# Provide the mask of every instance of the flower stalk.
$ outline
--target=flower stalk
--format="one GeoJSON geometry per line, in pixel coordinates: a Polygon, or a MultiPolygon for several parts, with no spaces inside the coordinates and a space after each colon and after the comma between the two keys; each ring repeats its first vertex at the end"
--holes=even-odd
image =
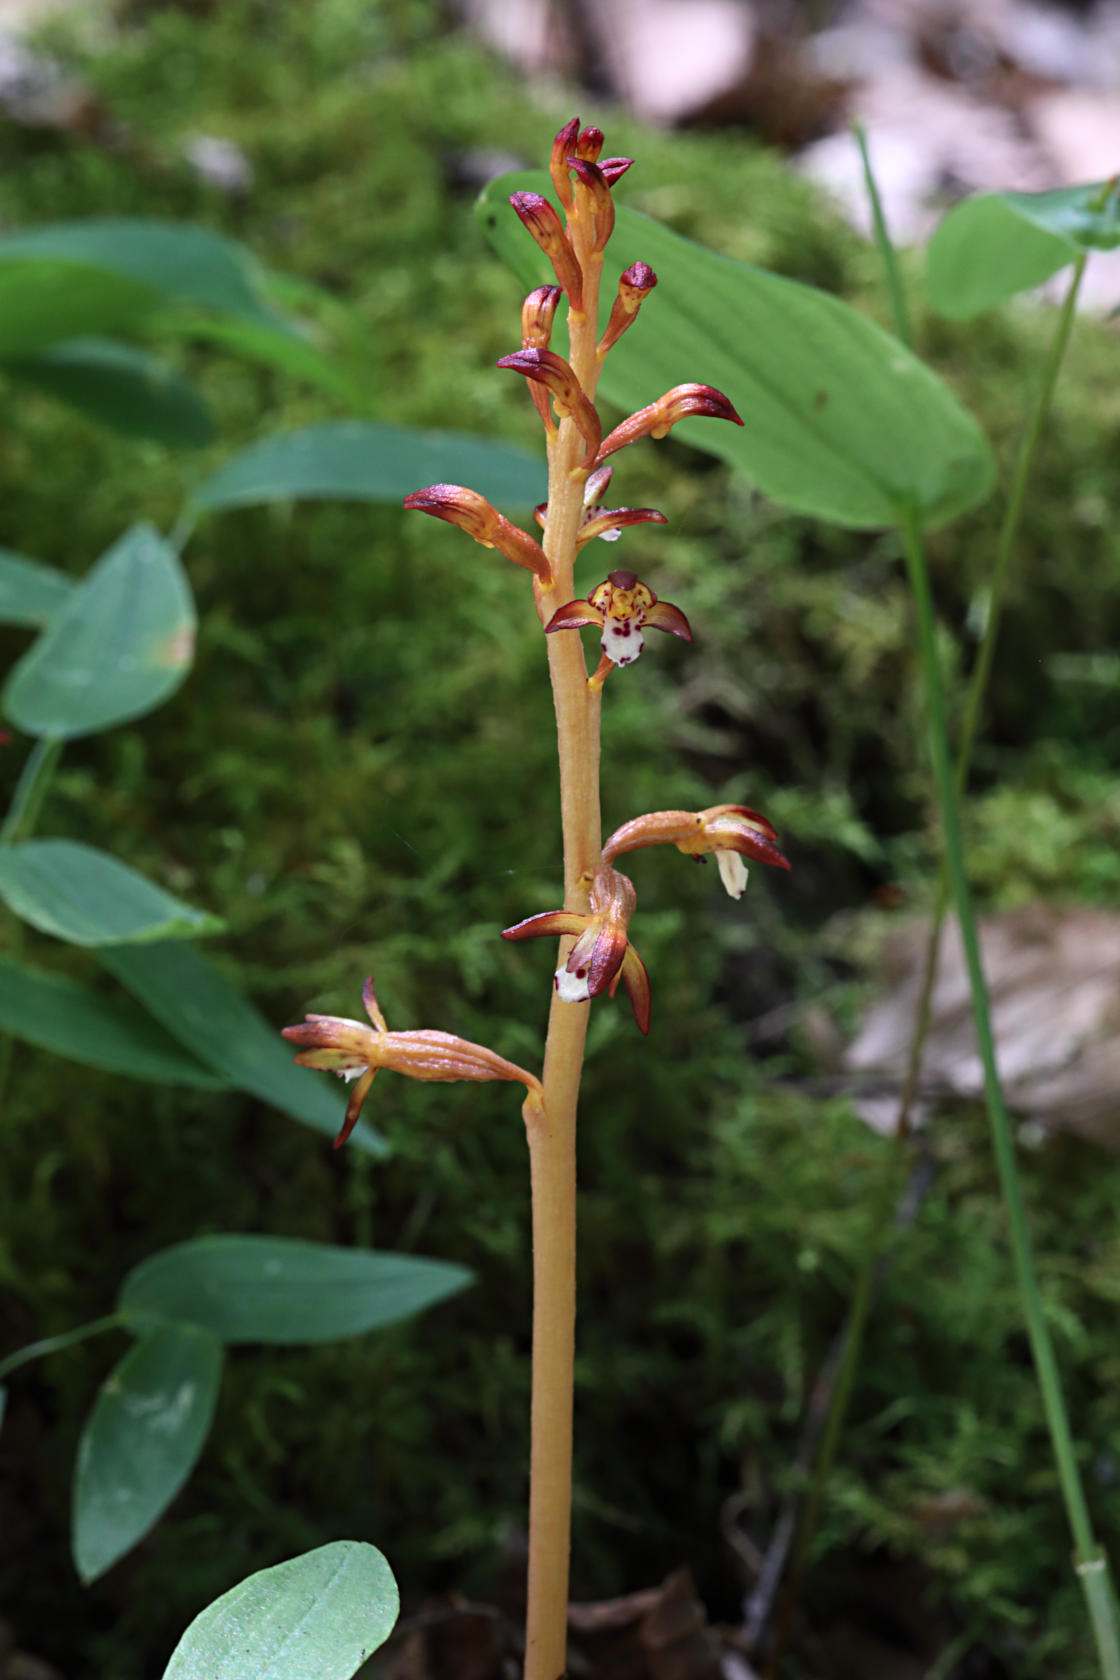
{"type": "Polygon", "coordinates": [[[590,1000],[625,985],[641,1032],[649,1033],[649,975],[628,934],[638,900],[632,882],[612,865],[617,854],[667,842],[701,861],[713,851],[728,890],[739,897],[747,879],[742,855],[787,868],[770,825],[747,807],[720,806],[703,813],[658,812],[623,826],[603,848],[600,808],[600,722],[604,678],[638,658],[646,626],[692,641],[687,617],[627,569],[616,569],[583,600],[575,595],[574,567],[578,552],[596,537],[615,542],[626,526],[666,523],[657,509],[602,506],[613,469],[603,460],[642,436],[662,437],[684,416],[705,415],[742,423],[728,399],[709,385],[682,384],[622,422],[605,440],[594,396],[605,356],[634,320],[657,280],[649,265],[636,261],[623,273],[605,332],[599,337],[599,299],[604,250],[614,226],[613,185],[631,164],[627,158],[600,159],[604,135],[573,120],[556,135],[549,170],[562,214],[540,193],[513,193],[511,207],[551,263],[557,282],[531,291],[521,308],[521,347],[496,364],[523,376],[544,430],[548,467],[548,501],[536,511],[541,541],[512,524],[480,494],[462,485],[436,484],[409,494],[404,505],[459,527],[476,541],[529,572],[544,639],[556,719],[564,880],[563,908],[531,916],[504,931],[509,940],[560,937],[540,1080],[484,1046],[431,1030],[389,1032],[368,980],[363,996],[370,1022],[313,1015],[284,1034],[300,1047],[298,1062],[337,1073],[353,1085],[338,1143],[346,1141],[379,1069],[427,1080],[503,1080],[523,1083],[532,1200],[533,1288],[530,1505],[525,1680],[559,1680],[565,1672],[570,1543],[576,1283],[576,1125],[590,1000]],[[578,631],[589,624],[601,630],[602,659],[590,677],[578,631]],[[567,298],[568,358],[550,348],[555,313],[567,298]]]}

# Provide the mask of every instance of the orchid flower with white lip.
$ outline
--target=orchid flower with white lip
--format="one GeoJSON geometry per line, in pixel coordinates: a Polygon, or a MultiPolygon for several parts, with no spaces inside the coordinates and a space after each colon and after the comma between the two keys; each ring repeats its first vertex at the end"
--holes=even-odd
{"type": "Polygon", "coordinates": [[[748,870],[742,859],[746,856],[777,868],[790,869],[790,864],[778,848],[776,831],[766,819],[749,807],[725,803],[699,812],[667,811],[648,813],[623,825],[610,836],[603,848],[603,858],[608,863],[627,852],[667,842],[699,862],[714,852],[725,889],[731,897],[740,898],[747,886],[748,870]]]}
{"type": "Polygon", "coordinates": [[[628,992],[637,1024],[648,1035],[651,1009],[649,978],[644,963],[629,940],[627,928],[637,902],[631,881],[605,863],[595,870],[590,883],[590,911],[585,913],[563,910],[536,915],[502,932],[503,939],[518,940],[551,935],[577,935],[577,939],[553,978],[556,991],[564,1003],[584,1002],[606,990],[613,998],[620,979],[628,992]]]}

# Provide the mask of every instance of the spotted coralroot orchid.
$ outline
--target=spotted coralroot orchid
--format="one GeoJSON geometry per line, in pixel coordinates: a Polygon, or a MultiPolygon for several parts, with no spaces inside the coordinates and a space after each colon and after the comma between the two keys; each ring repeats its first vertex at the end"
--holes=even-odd
{"type": "MultiPolygon", "coordinates": [[[[403,504],[453,525],[531,574],[534,604],[542,623],[557,724],[564,881],[563,905],[504,929],[509,941],[552,935],[559,940],[541,1080],[483,1047],[437,1032],[388,1033],[369,986],[365,997],[371,1024],[314,1016],[287,1031],[306,1065],[329,1069],[354,1082],[340,1141],[349,1133],[378,1070],[388,1068],[423,1079],[512,1080],[525,1084],[533,1224],[533,1319],[528,1594],[524,1680],[556,1680],[565,1672],[571,1488],[575,1287],[576,1111],[590,1001],[624,984],[643,1034],[650,1026],[650,978],[629,937],[637,900],[632,883],[612,865],[626,845],[621,829],[603,851],[600,805],[600,728],[604,678],[614,666],[633,662],[649,627],[692,641],[685,613],[659,598],[632,570],[618,569],[580,600],[573,572],[579,552],[596,537],[616,542],[633,527],[666,523],[657,509],[604,505],[617,456],[631,441],[663,437],[686,416],[705,416],[743,424],[728,397],[708,384],[680,384],[606,432],[595,399],[605,361],[624,334],[638,331],[658,281],[648,263],[632,261],[622,274],[601,334],[599,300],[605,252],[616,221],[612,191],[632,160],[605,156],[603,131],[572,120],[557,133],[548,167],[556,202],[535,190],[513,193],[511,207],[550,265],[554,281],[532,289],[521,305],[519,343],[497,365],[522,377],[542,426],[548,462],[548,496],[536,513],[540,540],[513,524],[475,489],[441,482],[413,492],[403,504]],[[603,658],[589,678],[580,636],[556,633],[590,624],[601,629],[603,658]],[[552,346],[559,309],[566,309],[566,355],[552,346]]],[[[671,817],[656,837],[739,861],[752,834],[770,844],[769,826],[731,806],[700,814],[654,814],[633,845],[656,843],[650,825],[671,817]]]]}
{"type": "Polygon", "coordinates": [[[371,976],[364,982],[362,998],[371,1025],[349,1018],[309,1014],[303,1023],[282,1029],[283,1037],[304,1048],[293,1059],[302,1066],[333,1072],[353,1085],[342,1126],[333,1146],[338,1149],[352,1132],[377,1072],[385,1069],[427,1082],[486,1081],[515,1081],[524,1084],[534,1113],[542,1106],[542,1091],[537,1077],[506,1060],[486,1047],[440,1031],[420,1030],[390,1032],[377,1001],[371,976]]]}
{"type": "Polygon", "coordinates": [[[621,873],[605,865],[595,871],[590,884],[590,912],[582,913],[561,910],[536,915],[502,931],[502,938],[515,941],[544,936],[579,936],[553,977],[556,993],[564,1002],[584,1002],[606,990],[613,997],[620,979],[628,992],[637,1024],[645,1035],[649,1031],[651,1008],[649,977],[644,963],[628,939],[628,925],[637,903],[632,883],[621,873]]]}
{"type": "Polygon", "coordinates": [[[650,627],[672,634],[688,642],[693,640],[687,617],[676,606],[662,601],[632,571],[616,570],[594,589],[585,601],[573,601],[558,609],[545,626],[546,634],[595,624],[602,629],[600,666],[588,681],[591,686],[599,688],[612,667],[629,665],[639,657],[644,647],[643,628],[650,627]]]}
{"type": "Polygon", "coordinates": [[[764,816],[746,806],[722,804],[697,812],[671,810],[649,813],[629,821],[614,832],[603,846],[603,859],[607,863],[628,852],[660,844],[673,844],[683,853],[702,863],[709,854],[715,855],[724,887],[730,896],[740,899],[747,885],[748,872],[744,857],[789,871],[790,864],[777,846],[777,833],[764,816]]]}

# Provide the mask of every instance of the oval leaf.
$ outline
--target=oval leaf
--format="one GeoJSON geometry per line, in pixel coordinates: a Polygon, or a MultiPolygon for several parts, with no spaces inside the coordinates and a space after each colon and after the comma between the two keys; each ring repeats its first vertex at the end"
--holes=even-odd
{"type": "Polygon", "coordinates": [[[284,500],[335,498],[398,503],[414,489],[440,481],[466,483],[492,500],[529,508],[547,495],[547,475],[541,461],[513,447],[456,432],[424,432],[369,422],[327,422],[292,433],[261,440],[226,464],[194,494],[195,505],[207,511],[284,500]]]}
{"type": "Polygon", "coordinates": [[[262,321],[281,331],[286,326],[259,301],[253,261],[243,247],[208,230],[154,220],[119,218],[47,225],[0,239],[0,357],[21,356],[61,340],[86,334],[131,329],[146,311],[175,299],[242,318],[262,321]]]}
{"type": "Polygon", "coordinates": [[[175,691],[183,681],[193,659],[195,614],[189,585],[175,552],[150,525],[133,526],[96,564],[55,613],[46,631],[16,664],[4,692],[4,708],[11,721],[28,733],[66,739],[89,734],[148,713],[175,691]]]}
{"type": "MultiPolygon", "coordinates": [[[[271,1026],[201,953],[182,943],[166,942],[101,947],[97,957],[179,1041],[232,1085],[244,1090],[331,1138],[338,1133],[346,1101],[336,1084],[293,1063],[290,1047],[271,1026]]],[[[389,1152],[384,1140],[362,1119],[351,1137],[367,1154],[383,1157],[389,1152]]]]}
{"type": "Polygon", "coordinates": [[[214,431],[208,409],[196,390],[169,366],[132,347],[105,339],[90,338],[71,340],[32,356],[13,358],[5,363],[3,371],[73,406],[91,418],[127,435],[152,439],[169,445],[201,445],[211,440],[214,431]]]}
{"type": "Polygon", "coordinates": [[[353,1336],[403,1320],[465,1288],[473,1275],[462,1266],[406,1255],[337,1247],[290,1239],[248,1235],[223,1235],[199,1238],[176,1245],[144,1260],[124,1280],[117,1309],[139,1323],[162,1317],[198,1324],[226,1342],[313,1343],[353,1336]]]}
{"type": "Polygon", "coordinates": [[[1070,241],[1018,214],[1005,194],[985,194],[963,201],[942,220],[929,244],[925,285],[932,309],[949,318],[966,319],[999,305],[1017,293],[1039,285],[1077,258],[1077,249],[1070,241]]]}
{"type": "Polygon", "coordinates": [[[4,550],[0,550],[0,622],[42,628],[64,602],[73,588],[73,580],[60,571],[4,550]]]}
{"type": "Polygon", "coordinates": [[[43,839],[0,847],[0,895],[16,915],[44,932],[74,944],[90,946],[203,935],[223,929],[220,919],[196,910],[158,888],[132,869],[94,847],[64,839],[43,839]]]}
{"type": "Polygon", "coordinates": [[[333,360],[304,332],[289,329],[277,330],[274,326],[195,311],[175,310],[150,317],[145,324],[146,333],[154,338],[175,337],[218,345],[259,363],[277,370],[354,404],[361,403],[364,395],[352,372],[333,360]]]}
{"type": "Polygon", "coordinates": [[[76,981],[0,958],[0,1028],[16,1037],[84,1065],[155,1082],[209,1089],[225,1089],[229,1082],[200,1064],[149,1016],[126,1000],[110,1000],[76,981]]]}
{"type": "Polygon", "coordinates": [[[74,1483],[72,1550],[79,1575],[87,1583],[105,1572],[148,1532],[184,1484],[198,1458],[210,1427],[219,1388],[223,1356],[220,1344],[211,1334],[192,1325],[167,1324],[151,1330],[127,1353],[103,1384],[81,1437],[74,1483]]]}
{"type": "Polygon", "coordinates": [[[399,1594],[389,1566],[377,1548],[361,1542],[337,1541],[253,1575],[211,1604],[192,1622],[173,1653],[162,1680],[332,1680],[347,1680],[388,1637],[399,1615],[399,1594]]]}
{"type": "MultiPolygon", "coordinates": [[[[685,422],[673,434],[738,466],[766,495],[797,512],[860,528],[895,525],[910,506],[928,527],[944,522],[987,497],[994,483],[994,462],[983,434],[946,385],[898,341],[836,297],[703,249],[621,204],[604,271],[603,310],[609,309],[621,269],[639,258],[654,267],[659,283],[634,325],[606,359],[600,390],[627,411],[646,405],[674,385],[698,380],[723,390],[744,418],[744,428],[709,420],[685,422]]],[[[541,254],[507,202],[510,192],[524,188],[547,192],[547,176],[518,174],[491,182],[480,201],[479,214],[492,241],[527,286],[541,284],[541,254]]]]}

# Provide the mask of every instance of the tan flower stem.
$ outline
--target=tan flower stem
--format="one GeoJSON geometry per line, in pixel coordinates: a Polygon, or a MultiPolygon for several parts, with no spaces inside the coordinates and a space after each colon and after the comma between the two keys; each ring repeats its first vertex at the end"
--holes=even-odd
{"type": "MultiPolygon", "coordinates": [[[[545,1118],[528,1122],[531,1174],[534,1283],[532,1362],[530,1518],[525,1680],[558,1680],[565,1670],[570,1537],[575,1300],[576,1116],[589,1004],[563,1002],[554,992],[550,1011],[543,1072],[545,1118]]],[[[546,638],[556,717],[564,856],[564,908],[583,913],[589,909],[588,881],[602,854],[599,782],[601,692],[590,688],[579,634],[559,634],[546,638]]],[[[573,573],[586,474],[578,468],[587,448],[574,422],[565,419],[548,443],[549,487],[548,515],[543,546],[552,566],[553,586],[539,592],[544,621],[574,594],[573,573]]],[[[595,354],[600,262],[587,249],[586,232],[575,219],[572,240],[584,274],[583,312],[569,311],[570,362],[588,399],[593,400],[599,365],[595,354]]],[[[560,942],[561,963],[574,943],[569,936],[560,942]]]]}

